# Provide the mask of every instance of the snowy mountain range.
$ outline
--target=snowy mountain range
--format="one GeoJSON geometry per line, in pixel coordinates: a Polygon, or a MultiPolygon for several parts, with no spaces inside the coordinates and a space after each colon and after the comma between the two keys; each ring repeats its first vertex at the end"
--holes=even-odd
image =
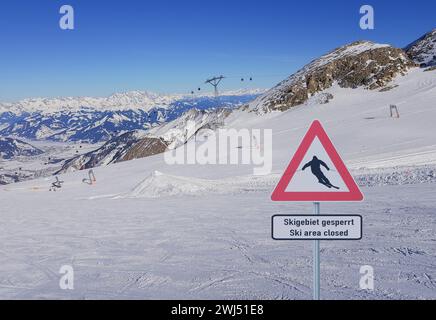
{"type": "Polygon", "coordinates": [[[202,110],[221,108],[236,108],[256,98],[263,90],[248,90],[225,93],[218,98],[208,95],[189,97],[178,95],[166,96],[137,91],[113,95],[107,98],[71,98],[49,99],[29,99],[10,104],[0,104],[0,132],[0,136],[14,136],[27,139],[62,141],[82,141],[94,143],[105,141],[131,130],[146,130],[164,123],[174,120],[190,109],[195,108],[202,110]]]}
{"type": "MultiPolygon", "coordinates": [[[[0,113],[9,112],[15,114],[31,113],[36,112],[50,114],[66,110],[69,111],[75,111],[87,108],[99,111],[141,110],[145,112],[149,112],[157,107],[164,108],[170,108],[177,102],[198,101],[213,98],[213,93],[205,93],[194,95],[172,94],[162,94],[145,91],[130,91],[123,93],[117,93],[113,94],[108,97],[71,97],[49,98],[32,98],[10,103],[0,103],[0,113]]],[[[247,89],[245,90],[226,91],[222,93],[222,97],[232,97],[256,95],[262,94],[266,90],[260,89],[247,89]]]]}
{"type": "Polygon", "coordinates": [[[168,106],[173,102],[185,97],[181,95],[162,95],[145,91],[132,91],[124,93],[116,93],[108,97],[70,97],[48,98],[31,98],[12,103],[0,103],[0,111],[4,112],[8,111],[16,114],[38,112],[49,114],[65,110],[73,111],[74,110],[79,110],[85,107],[90,107],[96,110],[103,110],[107,111],[112,110],[140,109],[147,111],[157,106],[168,106]]]}

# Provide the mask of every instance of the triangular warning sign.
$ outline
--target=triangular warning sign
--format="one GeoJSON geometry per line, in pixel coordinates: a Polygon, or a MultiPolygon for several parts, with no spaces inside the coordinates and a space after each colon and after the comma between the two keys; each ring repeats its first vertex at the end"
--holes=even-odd
{"type": "Polygon", "coordinates": [[[312,202],[335,201],[339,202],[346,201],[363,201],[363,195],[345,165],[319,121],[314,121],[302,141],[295,154],[270,198],[274,201],[303,201],[312,202]]]}

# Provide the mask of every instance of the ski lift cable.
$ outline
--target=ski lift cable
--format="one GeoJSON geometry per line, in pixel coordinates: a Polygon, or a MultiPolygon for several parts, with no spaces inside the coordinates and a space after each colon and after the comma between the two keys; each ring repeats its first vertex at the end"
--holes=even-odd
{"type": "MultiPolygon", "coordinates": [[[[288,74],[260,74],[258,75],[254,74],[251,74],[247,75],[237,75],[225,76],[225,79],[238,79],[241,81],[239,82],[244,82],[248,83],[254,81],[259,78],[282,78],[284,79],[290,75],[288,74]]],[[[191,95],[193,95],[196,93],[203,91],[204,82],[203,84],[203,82],[196,86],[194,90],[190,90],[191,95]]]]}
{"type": "Polygon", "coordinates": [[[282,77],[284,78],[289,76],[289,74],[262,74],[258,75],[254,74],[247,74],[245,75],[233,75],[225,77],[228,79],[233,79],[237,78],[242,79],[242,78],[246,79],[250,79],[250,78],[254,80],[255,78],[259,78],[276,77],[282,77]]]}
{"type": "Polygon", "coordinates": [[[202,88],[204,84],[204,82],[200,82],[202,83],[199,83],[195,86],[193,87],[196,89],[191,89],[190,91],[191,95],[195,95],[197,93],[202,91],[202,88]]]}

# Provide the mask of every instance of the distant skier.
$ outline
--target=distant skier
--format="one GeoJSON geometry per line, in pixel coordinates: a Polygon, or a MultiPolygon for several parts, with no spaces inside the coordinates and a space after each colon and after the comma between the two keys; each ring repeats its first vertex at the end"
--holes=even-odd
{"type": "Polygon", "coordinates": [[[86,178],[82,179],[82,182],[87,184],[92,185],[97,181],[94,173],[92,169],[88,171],[88,177],[90,178],[86,178]]]}
{"type": "Polygon", "coordinates": [[[59,179],[56,175],[56,181],[52,183],[52,185],[50,189],[48,190],[53,191],[57,191],[55,190],[60,189],[62,188],[62,184],[65,182],[60,180],[59,179]]]}
{"type": "Polygon", "coordinates": [[[303,172],[306,168],[311,167],[311,173],[317,177],[319,183],[324,185],[329,188],[331,188],[340,189],[340,188],[333,185],[331,183],[321,170],[321,166],[325,167],[330,172],[330,168],[326,165],[326,163],[314,156],[312,160],[303,166],[305,167],[302,168],[303,172]]]}

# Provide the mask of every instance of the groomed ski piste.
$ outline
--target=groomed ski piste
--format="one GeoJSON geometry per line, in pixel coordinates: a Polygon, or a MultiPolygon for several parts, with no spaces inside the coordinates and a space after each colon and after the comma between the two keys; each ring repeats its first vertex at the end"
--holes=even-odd
{"type": "Polygon", "coordinates": [[[321,241],[321,297],[325,299],[436,299],[436,73],[415,69],[394,81],[398,86],[386,92],[334,87],[328,90],[335,98],[327,104],[318,104],[315,97],[305,104],[287,111],[258,115],[245,111],[236,111],[227,119],[226,128],[273,129],[273,166],[271,175],[252,176],[253,167],[248,165],[166,165],[162,155],[95,168],[96,184],[86,184],[81,181],[88,176],[85,170],[58,176],[64,183],[59,191],[49,192],[53,177],[13,184],[0,187],[0,243],[0,299],[312,299],[312,241],[277,242],[271,239],[271,216],[278,214],[312,214],[311,203],[273,203],[269,196],[313,119],[320,120],[364,193],[365,201],[361,203],[322,203],[322,214],[358,214],[363,216],[363,239],[359,241],[321,241]],[[359,289],[360,267],[368,264],[374,268],[375,287],[372,291],[359,289]],[[61,290],[59,270],[64,264],[74,267],[74,290],[61,290]],[[389,117],[390,104],[397,105],[401,115],[399,119],[389,117]]]}

